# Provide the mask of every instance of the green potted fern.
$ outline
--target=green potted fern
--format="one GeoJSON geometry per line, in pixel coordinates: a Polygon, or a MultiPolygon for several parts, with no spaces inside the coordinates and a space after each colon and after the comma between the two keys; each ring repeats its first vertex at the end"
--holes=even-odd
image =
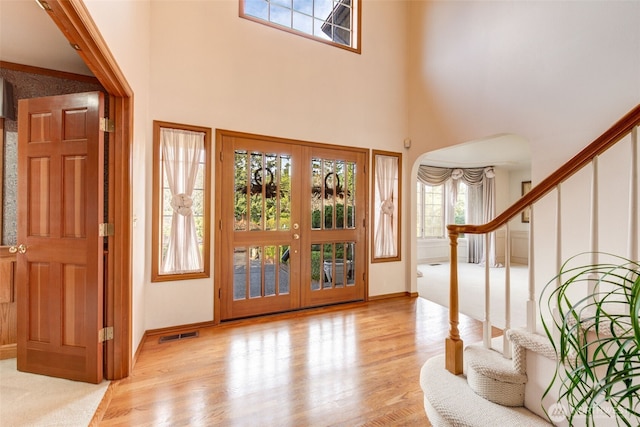
{"type": "MultiPolygon", "coordinates": [[[[639,322],[640,302],[640,263],[612,254],[598,253],[596,259],[606,259],[606,262],[577,264],[584,258],[592,259],[593,253],[583,253],[571,258],[564,263],[559,273],[545,287],[540,298],[541,312],[544,306],[550,311],[541,314],[544,330],[554,347],[557,358],[556,370],[548,387],[544,392],[543,399],[556,389],[558,393],[558,405],[564,409],[560,417],[571,425],[583,419],[587,426],[594,426],[598,423],[615,421],[617,425],[636,426],[640,424],[640,326],[639,322]]],[[[559,422],[557,407],[553,414],[546,413],[552,421],[559,422]]]]}

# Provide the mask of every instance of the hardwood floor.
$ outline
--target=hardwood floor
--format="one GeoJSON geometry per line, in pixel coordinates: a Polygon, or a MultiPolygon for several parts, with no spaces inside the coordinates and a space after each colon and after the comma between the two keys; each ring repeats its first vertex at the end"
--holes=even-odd
{"type": "MultiPolygon", "coordinates": [[[[146,339],[131,376],[116,384],[100,425],[107,426],[420,426],[430,425],[423,409],[423,396],[419,383],[419,369],[427,359],[444,351],[444,340],[448,330],[447,309],[424,299],[405,297],[310,310],[235,322],[200,330],[199,337],[159,344],[157,336],[146,339]]],[[[467,344],[481,340],[481,323],[461,315],[460,322],[461,337],[467,344]]]]}

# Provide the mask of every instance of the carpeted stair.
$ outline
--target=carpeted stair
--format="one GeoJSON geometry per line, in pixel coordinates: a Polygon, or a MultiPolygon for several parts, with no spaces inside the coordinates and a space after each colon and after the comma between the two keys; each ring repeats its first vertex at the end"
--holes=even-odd
{"type": "Polygon", "coordinates": [[[445,369],[444,354],[430,359],[421,368],[420,381],[424,394],[424,403],[427,416],[433,426],[480,427],[492,426],[529,427],[543,426],[548,427],[550,424],[538,416],[522,406],[516,407],[503,406],[485,399],[474,392],[469,386],[465,375],[453,375],[445,369]]]}
{"type": "Polygon", "coordinates": [[[546,337],[528,332],[522,329],[507,330],[507,338],[512,342],[512,359],[507,359],[499,352],[479,344],[470,345],[465,348],[465,374],[455,376],[445,369],[444,354],[428,360],[421,369],[420,381],[424,394],[425,410],[429,419],[434,426],[550,426],[548,422],[524,407],[525,386],[527,382],[526,367],[526,350],[531,350],[553,360],[556,353],[546,337]]]}
{"type": "Polygon", "coordinates": [[[500,353],[492,349],[488,349],[481,345],[471,345],[464,348],[464,359],[467,364],[466,371],[468,386],[478,395],[490,401],[503,406],[515,407],[524,405],[525,385],[527,381],[526,373],[522,373],[515,369],[511,359],[507,359],[500,353]]]}

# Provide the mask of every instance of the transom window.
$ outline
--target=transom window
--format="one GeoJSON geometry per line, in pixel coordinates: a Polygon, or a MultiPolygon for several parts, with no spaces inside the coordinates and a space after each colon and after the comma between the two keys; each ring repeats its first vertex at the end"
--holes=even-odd
{"type": "Polygon", "coordinates": [[[432,186],[417,182],[417,237],[422,238],[442,238],[446,237],[446,225],[453,222],[455,224],[465,224],[467,215],[467,185],[463,183],[458,184],[457,196],[455,203],[452,203],[453,193],[450,186],[445,184],[432,186]]]}
{"type": "Polygon", "coordinates": [[[359,12],[361,0],[240,0],[240,16],[252,20],[310,38],[340,47],[359,52],[359,12]]]}

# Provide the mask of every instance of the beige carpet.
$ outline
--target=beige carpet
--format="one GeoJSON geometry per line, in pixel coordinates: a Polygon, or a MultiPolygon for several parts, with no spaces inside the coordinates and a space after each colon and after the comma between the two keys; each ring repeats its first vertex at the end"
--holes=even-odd
{"type": "Polygon", "coordinates": [[[0,426],[5,427],[39,426],[73,427],[88,426],[109,385],[107,380],[97,385],[26,373],[18,372],[16,366],[16,359],[0,360],[0,426]]]}
{"type": "MultiPolygon", "coordinates": [[[[460,312],[478,320],[484,320],[484,309],[485,293],[484,289],[485,267],[477,264],[458,263],[459,301],[460,312]]],[[[418,264],[418,271],[422,273],[422,277],[418,277],[417,281],[418,295],[446,307],[449,307],[449,289],[450,267],[448,262],[444,262],[437,265],[427,264],[418,264]]],[[[521,265],[511,265],[511,327],[526,326],[526,302],[528,295],[528,267],[521,265]]],[[[505,268],[490,268],[491,298],[491,322],[493,326],[503,328],[505,324],[505,309],[504,298],[505,268]]]]}

